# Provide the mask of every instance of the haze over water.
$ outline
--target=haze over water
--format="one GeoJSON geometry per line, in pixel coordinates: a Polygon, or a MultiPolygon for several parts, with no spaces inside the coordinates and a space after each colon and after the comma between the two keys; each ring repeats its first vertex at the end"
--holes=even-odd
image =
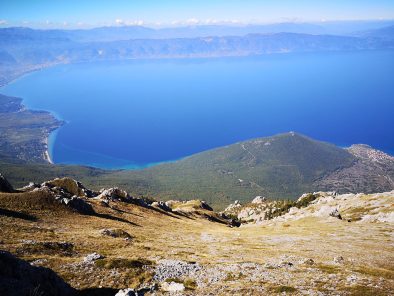
{"type": "Polygon", "coordinates": [[[355,143],[365,143],[389,152],[394,150],[394,136],[391,131],[394,124],[394,51],[378,52],[365,52],[267,55],[262,57],[104,62],[57,66],[27,75],[2,88],[4,94],[22,97],[29,108],[53,111],[67,123],[58,131],[51,148],[54,163],[68,163],[89,165],[107,168],[128,168],[177,159],[205,150],[252,138],[267,136],[282,132],[296,131],[317,139],[345,146],[355,143]]]}

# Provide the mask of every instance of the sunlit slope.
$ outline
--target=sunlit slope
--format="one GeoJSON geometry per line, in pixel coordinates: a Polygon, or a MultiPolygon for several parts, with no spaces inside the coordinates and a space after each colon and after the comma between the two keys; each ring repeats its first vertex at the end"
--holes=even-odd
{"type": "Polygon", "coordinates": [[[255,139],[211,150],[194,155],[173,163],[164,164],[140,171],[124,171],[115,174],[121,179],[129,178],[135,180],[144,180],[145,192],[140,192],[150,195],[158,195],[162,198],[202,198],[215,205],[219,205],[229,200],[248,200],[257,195],[262,195],[272,198],[291,198],[305,192],[312,190],[312,185],[315,180],[331,172],[350,165],[355,161],[355,157],[346,150],[327,143],[316,141],[302,135],[292,132],[271,137],[255,139]]]}

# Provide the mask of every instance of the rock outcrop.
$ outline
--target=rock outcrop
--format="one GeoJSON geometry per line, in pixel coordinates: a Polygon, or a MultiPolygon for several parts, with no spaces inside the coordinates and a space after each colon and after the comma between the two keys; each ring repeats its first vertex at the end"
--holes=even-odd
{"type": "Polygon", "coordinates": [[[238,204],[235,206],[233,204],[226,208],[223,214],[231,217],[235,217],[244,223],[264,223],[269,220],[280,221],[285,221],[296,220],[308,217],[314,217],[326,219],[332,218],[349,221],[372,222],[394,222],[394,208],[386,206],[394,203],[394,191],[389,192],[373,194],[368,195],[364,194],[345,194],[339,195],[335,192],[317,192],[304,194],[295,201],[265,201],[261,203],[252,203],[242,206],[238,204]]]}
{"type": "Polygon", "coordinates": [[[131,239],[132,237],[130,234],[125,231],[121,229],[102,229],[101,231],[100,229],[100,234],[106,236],[108,236],[116,238],[120,238],[131,239]]]}
{"type": "Polygon", "coordinates": [[[53,188],[60,188],[65,191],[66,191],[71,194],[80,197],[85,197],[89,198],[93,197],[97,195],[94,191],[90,190],[83,186],[80,182],[70,178],[65,177],[67,178],[57,178],[43,183],[41,186],[46,186],[52,189],[53,188]]]}

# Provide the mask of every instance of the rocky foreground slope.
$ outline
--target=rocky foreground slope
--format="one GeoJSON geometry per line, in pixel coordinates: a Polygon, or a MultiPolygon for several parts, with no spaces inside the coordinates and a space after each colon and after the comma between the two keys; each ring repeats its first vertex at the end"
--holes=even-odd
{"type": "Polygon", "coordinates": [[[270,201],[259,196],[248,205],[233,204],[223,213],[215,213],[206,203],[197,200],[185,202],[179,201],[161,202],[132,197],[127,192],[116,188],[104,189],[98,192],[85,188],[81,183],[68,178],[51,180],[42,184],[32,184],[17,190],[7,187],[9,183],[2,177],[0,181],[8,191],[0,194],[0,295],[167,295],[273,295],[277,294],[310,295],[390,295],[394,290],[394,192],[375,194],[338,194],[323,192],[307,194],[290,203],[270,201]]]}

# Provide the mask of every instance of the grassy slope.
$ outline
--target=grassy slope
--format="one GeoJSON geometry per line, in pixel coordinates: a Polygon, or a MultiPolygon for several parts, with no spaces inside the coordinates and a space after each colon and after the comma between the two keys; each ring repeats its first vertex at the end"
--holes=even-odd
{"type": "Polygon", "coordinates": [[[298,290],[310,290],[315,294],[319,291],[327,295],[389,295],[393,288],[393,248],[392,225],[388,223],[350,223],[337,219],[320,219],[310,217],[295,221],[269,223],[265,225],[230,228],[198,218],[193,219],[152,210],[125,203],[112,203],[112,208],[104,207],[97,201],[90,201],[98,215],[87,216],[78,214],[54,202],[44,193],[10,194],[0,193],[0,208],[8,211],[0,215],[0,226],[1,248],[11,252],[26,260],[45,259],[41,264],[54,270],[74,287],[81,289],[101,286],[116,289],[136,286],[150,280],[153,270],[140,269],[136,263],[147,263],[153,267],[162,259],[172,259],[199,263],[207,269],[203,271],[204,280],[219,275],[219,281],[202,282],[193,295],[278,295],[280,291],[269,293],[270,289],[293,287],[298,290]],[[99,233],[102,228],[121,229],[133,236],[130,242],[123,239],[103,236],[99,233]],[[81,264],[83,257],[93,252],[97,252],[107,257],[87,269],[81,264]],[[74,244],[70,254],[60,249],[45,248],[44,242],[68,242],[74,244]],[[334,264],[333,257],[344,256],[345,264],[334,264]],[[284,261],[294,263],[293,267],[274,267],[284,261]],[[314,265],[297,263],[309,258],[313,259],[314,265]],[[260,271],[247,267],[249,263],[259,264],[260,271]],[[356,283],[349,282],[347,278],[356,275],[356,283]],[[42,243],[31,245],[25,240],[35,240],[42,243]]]}

